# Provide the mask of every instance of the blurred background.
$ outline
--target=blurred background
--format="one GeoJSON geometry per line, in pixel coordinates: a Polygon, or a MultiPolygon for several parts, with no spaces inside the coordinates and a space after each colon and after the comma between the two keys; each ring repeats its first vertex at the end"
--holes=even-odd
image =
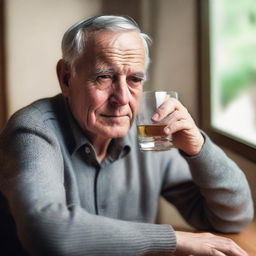
{"type": "MultiPolygon", "coordinates": [[[[186,106],[198,125],[201,117],[202,107],[200,96],[200,86],[199,79],[200,73],[199,64],[199,43],[198,6],[199,1],[194,0],[72,0],[0,0],[1,6],[2,43],[1,48],[0,99],[1,113],[1,129],[9,116],[17,110],[37,99],[54,95],[60,92],[55,70],[57,61],[62,57],[60,47],[62,36],[69,26],[82,19],[101,14],[124,14],[133,17],[142,28],[144,32],[150,35],[153,40],[151,51],[152,63],[149,74],[149,79],[144,89],[158,89],[175,90],[179,92],[180,101],[186,106]]],[[[239,154],[227,149],[223,148],[230,157],[234,159],[245,172],[253,192],[254,199],[256,202],[256,163],[245,158],[239,154]]],[[[169,223],[182,227],[186,225],[178,213],[161,199],[159,205],[159,211],[158,222],[169,223]]],[[[226,97],[223,104],[227,104],[230,99],[226,97]]],[[[227,88],[231,82],[227,76],[227,88]]]]}

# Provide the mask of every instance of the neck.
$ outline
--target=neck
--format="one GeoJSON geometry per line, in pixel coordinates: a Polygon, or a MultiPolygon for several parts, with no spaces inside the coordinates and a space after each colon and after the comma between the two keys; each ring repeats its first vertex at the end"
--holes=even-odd
{"type": "Polygon", "coordinates": [[[96,153],[96,157],[99,163],[101,163],[104,159],[106,156],[108,147],[112,139],[108,138],[97,137],[92,139],[91,142],[95,149],[96,153]]]}

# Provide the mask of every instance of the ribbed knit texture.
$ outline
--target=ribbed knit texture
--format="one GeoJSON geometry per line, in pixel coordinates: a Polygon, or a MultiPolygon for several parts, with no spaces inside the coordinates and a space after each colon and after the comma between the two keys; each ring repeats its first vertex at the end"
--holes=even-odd
{"type": "Polygon", "coordinates": [[[200,228],[225,232],[238,231],[247,225],[253,215],[252,201],[248,184],[241,170],[217,147],[205,136],[205,144],[198,156],[188,157],[175,149],[165,152],[151,152],[143,153],[139,151],[134,126],[125,138],[113,140],[108,151],[108,156],[101,165],[96,161],[94,149],[73,119],[61,95],[53,98],[38,101],[20,111],[13,116],[0,138],[0,190],[9,206],[0,211],[2,218],[0,225],[11,226],[5,230],[14,230],[12,236],[4,238],[15,246],[15,225],[17,229],[18,238],[25,249],[32,256],[64,256],[125,255],[130,256],[154,253],[173,253],[176,247],[176,236],[171,226],[154,224],[158,203],[160,194],[175,205],[191,225],[200,228]],[[17,225],[12,222],[12,217],[17,225]]]}

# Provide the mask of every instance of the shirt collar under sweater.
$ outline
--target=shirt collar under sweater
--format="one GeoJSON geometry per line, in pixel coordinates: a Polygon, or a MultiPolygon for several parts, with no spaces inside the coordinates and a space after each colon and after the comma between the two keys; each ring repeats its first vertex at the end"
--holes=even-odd
{"type": "MultiPolygon", "coordinates": [[[[68,103],[64,97],[62,96],[64,102],[65,108],[65,113],[67,116],[67,120],[69,124],[74,141],[74,143],[72,147],[70,152],[72,155],[79,150],[84,150],[86,154],[89,161],[92,162],[96,161],[96,152],[93,146],[88,139],[83,131],[74,118],[69,107],[68,103]]],[[[106,158],[105,161],[110,162],[112,162],[123,157],[124,157],[130,152],[132,143],[131,140],[131,129],[124,137],[120,138],[112,139],[112,140],[109,145],[106,158]]],[[[134,128],[133,126],[132,129],[134,128]]]]}

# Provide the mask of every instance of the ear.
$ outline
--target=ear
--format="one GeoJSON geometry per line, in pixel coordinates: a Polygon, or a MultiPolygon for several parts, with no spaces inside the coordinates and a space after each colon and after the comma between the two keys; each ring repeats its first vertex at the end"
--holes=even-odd
{"type": "Polygon", "coordinates": [[[59,84],[61,88],[61,90],[64,96],[67,97],[69,92],[69,85],[71,74],[71,68],[69,64],[62,59],[58,61],[56,68],[57,76],[58,76],[59,84]]]}

